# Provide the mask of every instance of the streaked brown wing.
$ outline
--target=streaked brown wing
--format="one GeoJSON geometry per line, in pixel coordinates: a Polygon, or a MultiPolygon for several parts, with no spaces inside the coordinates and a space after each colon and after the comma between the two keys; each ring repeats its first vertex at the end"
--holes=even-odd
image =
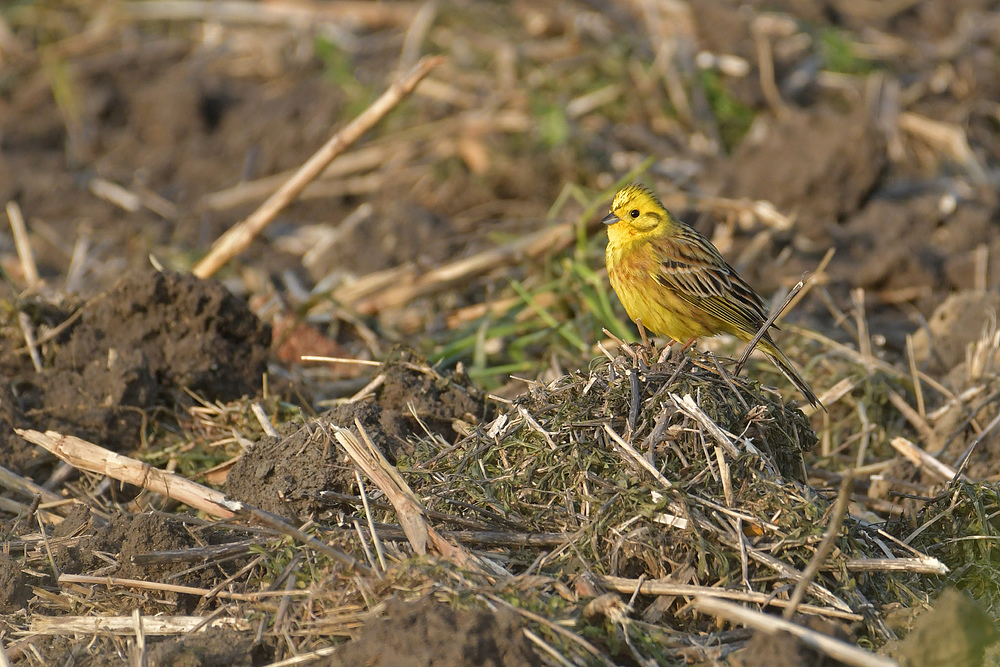
{"type": "Polygon", "coordinates": [[[751,333],[756,332],[766,319],[764,305],[761,299],[745,281],[729,266],[711,243],[694,229],[681,223],[675,235],[654,241],[658,259],[660,263],[657,281],[675,294],[714,317],[751,333]]]}

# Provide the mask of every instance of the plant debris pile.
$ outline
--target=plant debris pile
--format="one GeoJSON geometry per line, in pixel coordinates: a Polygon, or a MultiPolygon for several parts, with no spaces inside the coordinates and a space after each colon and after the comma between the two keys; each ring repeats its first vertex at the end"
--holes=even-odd
{"type": "MultiPolygon", "coordinates": [[[[452,526],[487,543],[518,545],[497,558],[513,574],[535,573],[569,585],[584,574],[610,590],[632,593],[644,580],[757,592],[759,599],[782,607],[793,584],[812,556],[830,516],[832,502],[800,483],[802,455],[817,442],[803,413],[754,383],[721,372],[712,356],[663,355],[667,358],[648,364],[642,348],[627,349],[612,359],[598,358],[588,374],[569,374],[546,385],[534,382],[523,396],[502,407],[500,415],[453,446],[437,437],[422,437],[397,465],[429,510],[462,518],[452,526]]],[[[912,554],[871,534],[861,524],[849,522],[837,539],[835,553],[810,589],[805,610],[858,621],[866,599],[895,602],[898,592],[885,587],[879,574],[850,575],[864,568],[863,559],[885,556],[883,549],[900,556],[912,554]]],[[[639,595],[634,613],[660,619],[669,616],[672,629],[694,632],[704,628],[695,615],[675,613],[684,605],[639,595]]],[[[888,638],[878,622],[866,617],[872,637],[888,638]]]]}

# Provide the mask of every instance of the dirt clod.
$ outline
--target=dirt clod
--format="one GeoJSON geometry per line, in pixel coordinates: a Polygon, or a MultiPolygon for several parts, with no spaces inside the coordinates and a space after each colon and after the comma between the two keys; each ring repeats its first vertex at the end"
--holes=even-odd
{"type": "Polygon", "coordinates": [[[253,639],[252,635],[221,628],[212,628],[203,632],[185,635],[160,642],[150,647],[147,656],[147,664],[151,667],[251,667],[255,664],[251,650],[253,639]]]}
{"type": "Polygon", "coordinates": [[[797,637],[787,632],[782,631],[772,634],[757,632],[747,646],[732,662],[737,667],[834,667],[842,664],[814,651],[806,646],[797,637]]]}
{"type": "Polygon", "coordinates": [[[771,126],[760,142],[746,141],[732,158],[730,191],[733,196],[768,199],[782,210],[795,210],[803,232],[818,239],[833,220],[839,220],[857,210],[873,187],[885,162],[882,139],[861,108],[845,115],[823,107],[808,112],[791,111],[771,126]]]}
{"type": "Polygon", "coordinates": [[[969,596],[954,589],[946,589],[935,602],[933,608],[918,617],[911,632],[903,641],[900,650],[901,664],[905,667],[975,667],[982,664],[985,649],[1000,638],[1000,633],[988,614],[969,596]]]}
{"type": "MultiPolygon", "coordinates": [[[[173,406],[175,393],[187,387],[209,401],[224,401],[255,394],[265,368],[271,332],[245,305],[218,283],[176,273],[147,269],[126,274],[117,287],[83,308],[82,317],[54,342],[40,373],[34,370],[22,350],[19,329],[12,333],[18,340],[8,342],[2,363],[7,379],[0,391],[0,421],[9,427],[0,429],[0,437],[9,440],[9,446],[0,447],[0,464],[22,470],[36,464],[40,450],[11,435],[9,426],[71,434],[118,451],[137,447],[140,443],[140,428],[150,409],[173,406]]],[[[38,318],[50,319],[49,310],[35,309],[38,318]]],[[[59,318],[60,323],[71,316],[68,311],[59,318]]]]}
{"type": "Polygon", "coordinates": [[[20,566],[15,560],[4,554],[0,554],[0,612],[8,614],[24,608],[32,594],[31,589],[26,582],[20,566]]]}
{"type": "MultiPolygon", "coordinates": [[[[154,514],[142,514],[113,516],[109,524],[82,538],[78,546],[60,547],[55,553],[56,564],[62,572],[78,573],[108,564],[96,556],[94,552],[119,554],[117,566],[112,575],[125,578],[147,578],[151,576],[167,576],[187,566],[183,564],[142,567],[137,567],[131,560],[134,555],[155,551],[174,550],[193,547],[195,542],[180,521],[154,514]]],[[[201,584],[200,577],[183,579],[190,584],[201,584]]]]}
{"type": "Polygon", "coordinates": [[[454,665],[476,665],[482,667],[531,667],[543,664],[532,651],[530,643],[521,631],[521,623],[514,612],[503,609],[494,614],[483,610],[456,610],[428,599],[417,602],[390,601],[385,616],[365,623],[357,639],[346,644],[325,663],[326,667],[347,667],[358,665],[373,667],[450,667],[454,665]]]}
{"type": "Polygon", "coordinates": [[[108,295],[84,313],[82,323],[74,329],[70,342],[59,350],[56,359],[56,369],[92,375],[91,381],[100,383],[105,375],[122,403],[146,408],[157,397],[155,392],[184,386],[202,394],[209,400],[230,400],[255,392],[264,369],[270,341],[270,330],[257,319],[242,300],[238,299],[216,281],[203,281],[186,274],[150,270],[130,274],[108,295]],[[136,378],[130,384],[122,378],[136,378]]]}
{"type": "Polygon", "coordinates": [[[947,373],[966,360],[966,347],[979,339],[992,318],[994,322],[1000,313],[1000,295],[992,292],[976,291],[966,291],[949,296],[934,312],[928,322],[927,328],[918,330],[913,336],[914,353],[918,362],[927,363],[930,370],[938,375],[947,373]]]}
{"type": "Polygon", "coordinates": [[[376,393],[376,403],[360,402],[338,406],[324,413],[308,426],[288,433],[279,439],[265,438],[243,455],[230,472],[227,479],[227,491],[230,496],[289,519],[301,519],[330,506],[331,501],[323,498],[323,491],[349,493],[355,484],[352,467],[346,464],[342,452],[331,434],[333,426],[355,430],[355,420],[359,421],[374,444],[390,462],[394,462],[401,451],[410,451],[409,436],[421,437],[425,427],[432,432],[453,435],[451,421],[483,414],[484,406],[476,392],[460,383],[453,377],[418,371],[403,365],[389,365],[385,371],[386,381],[376,393]]]}
{"type": "Polygon", "coordinates": [[[314,423],[277,438],[264,438],[244,454],[227,475],[226,489],[229,496],[291,520],[299,520],[323,508],[322,491],[346,492],[354,481],[352,470],[346,463],[342,453],[329,430],[331,426],[354,427],[357,419],[378,448],[388,448],[387,440],[379,426],[382,413],[380,406],[366,403],[356,403],[336,407],[320,415],[314,423]]]}
{"type": "MultiPolygon", "coordinates": [[[[745,649],[733,656],[732,664],[736,667],[840,667],[845,664],[809,647],[793,634],[783,631],[772,634],[763,632],[755,632],[745,649]]],[[[844,640],[848,639],[848,633],[840,626],[818,617],[811,616],[798,619],[799,622],[813,630],[844,640]]]]}

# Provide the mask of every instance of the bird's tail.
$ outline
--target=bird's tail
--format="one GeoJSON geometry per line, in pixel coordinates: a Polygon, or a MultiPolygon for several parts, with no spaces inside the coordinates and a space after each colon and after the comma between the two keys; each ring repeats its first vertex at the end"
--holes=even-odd
{"type": "Polygon", "coordinates": [[[819,400],[811,388],[777,346],[766,340],[761,340],[758,346],[770,359],[782,373],[799,391],[803,396],[812,406],[822,408],[825,412],[826,409],[819,400]]]}

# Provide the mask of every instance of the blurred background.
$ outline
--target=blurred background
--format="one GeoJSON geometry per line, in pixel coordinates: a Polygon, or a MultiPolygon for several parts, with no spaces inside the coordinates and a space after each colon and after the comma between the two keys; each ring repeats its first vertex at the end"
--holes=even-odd
{"type": "MultiPolygon", "coordinates": [[[[344,155],[265,231],[253,247],[217,275],[276,327],[275,350],[288,363],[305,353],[376,358],[401,342],[496,389],[513,374],[532,376],[580,367],[596,354],[603,327],[629,341],[635,335],[605,277],[600,219],[617,184],[635,177],[654,187],[674,213],[706,234],[767,300],[780,299],[806,272],[814,272],[807,295],[785,318],[824,339],[784,336],[780,341],[801,364],[816,359],[833,340],[894,360],[906,359],[906,335],[925,329],[949,294],[996,289],[1000,272],[996,192],[1000,120],[1000,13],[987,0],[663,1],[650,0],[354,2],[34,1],[5,2],[0,13],[0,201],[16,203],[25,219],[41,280],[48,289],[91,294],[152,255],[165,266],[187,271],[221,233],[248,214],[317,148],[425,53],[448,56],[414,94],[344,155]]],[[[949,347],[916,340],[917,360],[944,374],[964,359],[964,343],[981,334],[986,308],[981,294],[944,315],[960,339],[949,347]]],[[[0,232],[0,259],[11,294],[29,283],[6,228],[0,232]]],[[[731,353],[735,345],[723,339],[707,344],[731,353]]]]}

